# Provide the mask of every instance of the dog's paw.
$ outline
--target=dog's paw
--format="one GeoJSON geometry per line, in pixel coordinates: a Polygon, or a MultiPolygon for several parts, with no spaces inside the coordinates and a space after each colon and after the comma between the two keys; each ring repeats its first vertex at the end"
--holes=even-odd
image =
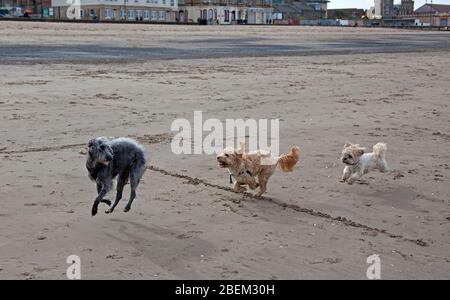
{"type": "Polygon", "coordinates": [[[242,193],[246,191],[246,188],[240,187],[238,188],[234,188],[234,191],[237,193],[242,193]]]}
{"type": "Polygon", "coordinates": [[[97,207],[93,206],[95,207],[92,207],[92,211],[91,212],[92,216],[95,216],[97,213],[97,207]]]}
{"type": "Polygon", "coordinates": [[[131,208],[132,207],[126,206],[123,211],[126,212],[128,212],[131,208]]]}
{"type": "Polygon", "coordinates": [[[257,189],[259,186],[259,184],[257,183],[254,185],[249,185],[250,189],[253,190],[257,189]]]}
{"type": "Polygon", "coordinates": [[[113,212],[113,209],[109,209],[104,212],[107,214],[109,214],[113,212]]]}
{"type": "Polygon", "coordinates": [[[369,182],[364,180],[360,180],[356,182],[359,184],[362,185],[369,185],[369,182]]]}
{"type": "Polygon", "coordinates": [[[264,191],[260,191],[262,190],[258,191],[258,192],[254,194],[254,198],[262,198],[262,195],[266,192],[264,191]]]}

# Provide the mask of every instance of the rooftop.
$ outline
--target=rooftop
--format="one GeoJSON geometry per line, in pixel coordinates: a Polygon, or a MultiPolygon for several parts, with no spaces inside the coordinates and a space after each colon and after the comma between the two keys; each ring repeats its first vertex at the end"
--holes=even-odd
{"type": "Polygon", "coordinates": [[[419,8],[414,11],[417,13],[424,13],[428,12],[428,13],[432,12],[443,13],[450,13],[450,5],[446,4],[425,4],[419,8]]]}

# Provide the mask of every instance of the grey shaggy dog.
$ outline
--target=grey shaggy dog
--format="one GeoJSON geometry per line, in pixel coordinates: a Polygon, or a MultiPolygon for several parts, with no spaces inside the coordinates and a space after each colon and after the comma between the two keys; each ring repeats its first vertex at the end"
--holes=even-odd
{"type": "Polygon", "coordinates": [[[134,140],[127,138],[119,138],[110,140],[104,137],[99,137],[89,141],[88,148],[86,165],[90,179],[96,182],[98,195],[96,198],[92,208],[92,216],[97,215],[98,205],[102,202],[111,205],[111,201],[102,199],[111,189],[113,185],[113,179],[117,176],[117,191],[114,204],[105,213],[112,213],[120,200],[121,200],[124,186],[129,182],[131,189],[131,193],[128,203],[124,209],[124,213],[129,211],[132,203],[136,196],[136,189],[147,167],[147,161],[143,147],[134,140]]]}

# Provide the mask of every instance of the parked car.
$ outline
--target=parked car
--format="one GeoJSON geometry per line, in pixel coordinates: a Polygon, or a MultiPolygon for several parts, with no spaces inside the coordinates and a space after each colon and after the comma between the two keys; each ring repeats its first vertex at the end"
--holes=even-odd
{"type": "Polygon", "coordinates": [[[0,9],[0,18],[3,18],[12,17],[9,15],[9,11],[6,9],[0,9]]]}

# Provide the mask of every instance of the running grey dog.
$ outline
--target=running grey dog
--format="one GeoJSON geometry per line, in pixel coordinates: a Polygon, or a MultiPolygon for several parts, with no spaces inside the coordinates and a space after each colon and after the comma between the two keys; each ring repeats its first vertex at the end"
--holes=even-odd
{"type": "Polygon", "coordinates": [[[136,189],[147,167],[147,162],[143,147],[134,140],[127,138],[119,138],[110,140],[104,137],[99,137],[89,141],[88,148],[86,165],[90,179],[96,182],[98,195],[96,198],[92,208],[92,216],[96,215],[99,203],[102,202],[111,205],[111,201],[102,199],[111,189],[113,185],[113,179],[117,176],[117,192],[114,204],[105,213],[112,213],[120,200],[121,200],[124,186],[129,180],[131,188],[131,193],[128,203],[124,209],[124,213],[129,211],[132,203],[136,196],[136,189]]]}

